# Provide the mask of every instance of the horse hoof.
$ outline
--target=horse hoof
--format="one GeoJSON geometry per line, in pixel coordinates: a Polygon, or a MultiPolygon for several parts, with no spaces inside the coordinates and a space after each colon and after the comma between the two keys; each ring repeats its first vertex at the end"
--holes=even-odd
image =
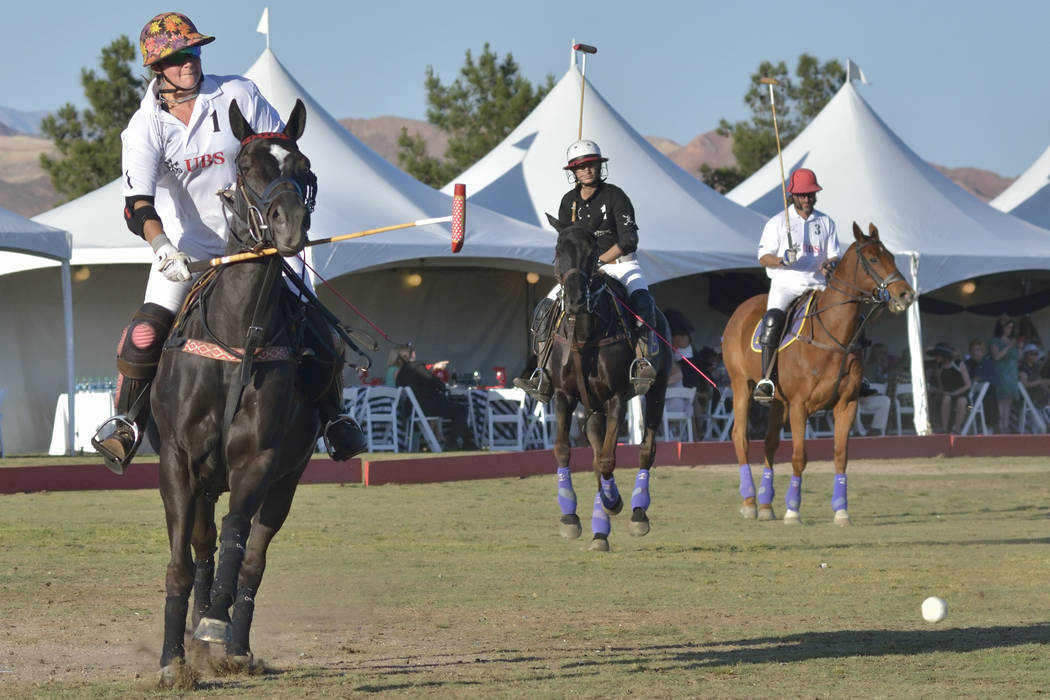
{"type": "Polygon", "coordinates": [[[576,539],[580,537],[582,533],[581,521],[577,515],[573,514],[563,516],[560,523],[560,535],[566,539],[576,539]]]}
{"type": "Polygon", "coordinates": [[[756,507],[751,505],[745,505],[740,508],[740,513],[743,518],[749,520],[756,520],[758,512],[756,507]]]}
{"type": "Polygon", "coordinates": [[[757,516],[757,521],[772,521],[776,519],[776,517],[772,507],[763,507],[758,509],[757,516]]]}
{"type": "Polygon", "coordinates": [[[229,644],[232,638],[232,628],[230,623],[220,620],[204,617],[199,623],[194,633],[194,639],[209,643],[222,644],[229,644]]]}
{"type": "Polygon", "coordinates": [[[788,509],[785,513],[783,520],[786,525],[801,525],[802,523],[798,511],[788,509]]]}
{"type": "Polygon", "coordinates": [[[644,536],[650,532],[650,523],[645,511],[641,508],[635,508],[632,513],[632,517],[629,526],[629,535],[637,537],[644,536]]]}
{"type": "Polygon", "coordinates": [[[835,525],[844,527],[852,525],[851,519],[846,509],[842,509],[835,512],[833,521],[835,525]]]}
{"type": "Polygon", "coordinates": [[[230,669],[236,672],[246,672],[251,670],[254,666],[254,660],[253,655],[250,651],[245,654],[241,654],[231,655],[226,658],[230,669]]]}
{"type": "Polygon", "coordinates": [[[595,537],[589,547],[589,551],[595,551],[606,552],[610,551],[608,540],[604,538],[595,537]]]}
{"type": "Polygon", "coordinates": [[[605,505],[603,500],[603,508],[607,514],[611,515],[615,515],[619,514],[622,510],[623,506],[623,501],[621,496],[617,501],[611,508],[605,505]]]}
{"type": "Polygon", "coordinates": [[[195,690],[200,680],[200,674],[181,659],[177,659],[170,664],[161,668],[157,675],[157,685],[159,689],[174,689],[184,691],[195,690]]]}

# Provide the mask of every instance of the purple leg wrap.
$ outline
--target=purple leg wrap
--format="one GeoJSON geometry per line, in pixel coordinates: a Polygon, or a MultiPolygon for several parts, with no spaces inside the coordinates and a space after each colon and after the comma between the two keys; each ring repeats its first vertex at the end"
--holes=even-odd
{"type": "Polygon", "coordinates": [[[761,483],[758,490],[758,503],[761,505],[771,505],[775,494],[773,482],[773,471],[769,468],[764,468],[762,476],[761,483]]]}
{"type": "Polygon", "coordinates": [[[648,508],[651,502],[649,490],[649,469],[639,469],[632,494],[631,508],[641,508],[644,510],[648,508]]]}
{"type": "Polygon", "coordinates": [[[799,511],[801,496],[801,476],[792,476],[790,482],[789,488],[785,500],[785,504],[788,509],[795,511],[799,511]]]}
{"type": "Polygon", "coordinates": [[[607,481],[603,476],[600,480],[601,487],[600,492],[601,500],[608,509],[613,509],[620,500],[620,495],[614,477],[611,476],[607,481]]]}
{"type": "Polygon", "coordinates": [[[847,479],[845,474],[836,474],[834,477],[832,504],[833,511],[843,510],[847,509],[847,479]]]}
{"type": "Polygon", "coordinates": [[[740,465],[740,494],[742,499],[746,499],[755,497],[755,487],[749,464],[740,465]]]}
{"type": "Polygon", "coordinates": [[[600,492],[595,495],[592,516],[592,533],[608,536],[611,530],[611,524],[609,515],[605,511],[603,506],[601,493],[600,492]]]}
{"type": "Polygon", "coordinates": [[[577,498],[573,488],[571,476],[571,471],[569,467],[562,467],[557,469],[558,483],[558,503],[563,515],[570,515],[575,514],[577,506],[577,498]]]}

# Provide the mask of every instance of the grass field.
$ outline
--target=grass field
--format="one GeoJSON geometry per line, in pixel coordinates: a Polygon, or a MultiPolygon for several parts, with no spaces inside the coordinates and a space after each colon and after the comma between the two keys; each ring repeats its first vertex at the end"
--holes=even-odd
{"type": "MultiPolygon", "coordinates": [[[[575,476],[586,536],[571,543],[558,538],[554,477],[400,486],[302,486],[288,522],[270,550],[269,569],[258,597],[252,647],[268,672],[253,676],[217,677],[206,672],[194,696],[272,698],[328,696],[437,697],[976,697],[1037,695],[1050,689],[1050,588],[1047,584],[1050,500],[1047,459],[857,460],[850,466],[851,529],[831,525],[831,465],[812,463],[803,485],[802,528],[740,520],[735,468],[654,469],[651,535],[637,539],[627,536],[627,513],[614,517],[610,554],[587,552],[591,477],[575,476]],[[918,607],[928,594],[946,598],[950,615],[938,625],[923,622],[918,607]]],[[[159,651],[167,545],[159,496],[152,491],[24,494],[0,497],[0,691],[6,696],[89,698],[152,696],[159,651]]],[[[779,515],[788,481],[782,468],[776,482],[779,515]]],[[[634,470],[621,470],[620,487],[629,492],[634,470]]]]}

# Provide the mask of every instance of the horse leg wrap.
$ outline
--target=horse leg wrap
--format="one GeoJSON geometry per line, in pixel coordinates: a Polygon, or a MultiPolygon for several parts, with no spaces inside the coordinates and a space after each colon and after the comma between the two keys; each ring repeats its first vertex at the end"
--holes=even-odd
{"type": "Polygon", "coordinates": [[[607,537],[611,530],[611,522],[608,514],[603,506],[601,493],[600,492],[595,495],[592,514],[592,533],[596,536],[607,537]]]}
{"type": "Polygon", "coordinates": [[[219,561],[214,583],[212,589],[211,604],[208,611],[208,617],[229,621],[228,608],[232,604],[238,578],[245,552],[245,545],[250,527],[250,521],[241,515],[229,514],[223,518],[220,537],[219,561]]]}
{"type": "Polygon", "coordinates": [[[800,508],[801,492],[801,476],[792,476],[786,496],[785,501],[786,508],[797,512],[800,508]]]}
{"type": "Polygon", "coordinates": [[[602,477],[600,480],[601,487],[599,493],[602,504],[609,510],[616,510],[618,505],[622,503],[621,497],[614,479],[611,475],[609,479],[602,477]]]}
{"type": "Polygon", "coordinates": [[[649,478],[650,474],[648,469],[639,469],[636,478],[633,491],[631,504],[632,508],[641,508],[645,510],[649,507],[651,500],[649,489],[649,478]]]}
{"type": "Polygon", "coordinates": [[[571,470],[569,467],[561,467],[557,469],[558,485],[558,503],[563,515],[570,515],[575,514],[577,506],[577,498],[572,485],[571,470]]]}
{"type": "Polygon", "coordinates": [[[769,468],[764,468],[761,481],[758,491],[757,499],[760,505],[768,506],[772,504],[775,493],[773,481],[773,470],[769,468]]]}
{"type": "Polygon", "coordinates": [[[750,464],[745,464],[740,466],[740,485],[739,490],[742,499],[755,498],[755,486],[751,472],[750,464]]]}
{"type": "Polygon", "coordinates": [[[214,579],[214,557],[195,561],[195,572],[193,588],[194,610],[194,623],[198,622],[207,610],[210,603],[211,590],[214,579]]]}
{"type": "Polygon", "coordinates": [[[188,594],[184,596],[167,596],[165,601],[164,622],[164,639],[160,664],[161,668],[168,666],[176,659],[184,659],[185,655],[184,640],[186,619],[188,608],[188,594]]]}
{"type": "Polygon", "coordinates": [[[831,504],[834,512],[847,509],[847,479],[846,474],[834,474],[833,492],[831,504]]]}
{"type": "Polygon", "coordinates": [[[254,599],[257,592],[257,587],[249,586],[240,586],[237,591],[232,610],[232,639],[230,647],[227,651],[230,655],[245,655],[250,654],[250,645],[249,641],[250,629],[253,618],[255,604],[254,599]]]}

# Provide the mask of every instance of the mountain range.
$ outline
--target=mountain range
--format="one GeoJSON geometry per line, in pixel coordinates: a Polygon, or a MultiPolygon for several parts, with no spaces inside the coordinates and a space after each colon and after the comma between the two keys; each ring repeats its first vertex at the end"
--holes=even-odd
{"type": "MultiPolygon", "coordinates": [[[[50,141],[30,133],[39,123],[39,116],[34,113],[20,113],[0,107],[0,206],[25,216],[33,216],[54,207],[60,201],[38,161],[41,153],[56,154],[50,141]],[[18,118],[7,121],[12,113],[18,118]]],[[[439,158],[447,146],[447,136],[428,122],[393,116],[384,116],[373,118],[349,118],[340,120],[341,124],[385,159],[396,165],[398,150],[397,141],[402,128],[423,135],[431,155],[439,158]]],[[[710,131],[699,135],[684,145],[659,137],[645,137],[654,147],[692,175],[698,177],[700,164],[707,163],[716,168],[735,164],[731,139],[710,131]]],[[[1015,178],[1004,177],[989,171],[971,167],[950,168],[933,164],[937,169],[982,201],[988,202],[1011,184],[1015,178]]]]}

